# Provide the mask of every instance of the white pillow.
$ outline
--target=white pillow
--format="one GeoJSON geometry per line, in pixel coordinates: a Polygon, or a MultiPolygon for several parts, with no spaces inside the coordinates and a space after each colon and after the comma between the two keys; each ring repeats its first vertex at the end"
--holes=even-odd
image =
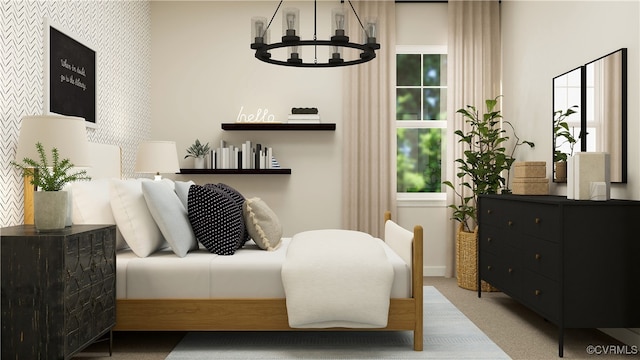
{"type": "Polygon", "coordinates": [[[112,179],[110,182],[110,200],[112,211],[115,221],[121,232],[126,242],[134,253],[140,257],[145,257],[167,245],[158,226],[155,222],[148,208],[142,192],[141,183],[144,181],[152,181],[148,179],[134,179],[126,180],[112,179]]]}
{"type": "Polygon", "coordinates": [[[184,209],[188,209],[188,195],[190,186],[195,185],[195,182],[194,182],[190,180],[186,182],[182,181],[175,181],[175,192],[183,205],[184,209]]]}
{"type": "MultiPolygon", "coordinates": [[[[74,182],[70,184],[70,190],[72,202],[72,224],[116,224],[112,211],[110,200],[109,179],[97,179],[90,181],[84,181],[74,182]]],[[[126,243],[118,227],[116,230],[116,249],[126,248],[126,243]]]]}
{"type": "Polygon", "coordinates": [[[282,227],[277,216],[265,202],[259,198],[251,198],[244,201],[243,208],[243,214],[247,230],[250,236],[258,246],[262,249],[270,251],[277,249],[281,242],[283,232],[282,227]]]}
{"type": "Polygon", "coordinates": [[[164,237],[167,241],[176,255],[180,257],[186,256],[187,252],[198,248],[198,244],[187,215],[187,212],[174,190],[164,182],[156,181],[145,181],[141,183],[143,195],[152,216],[164,237]]]}

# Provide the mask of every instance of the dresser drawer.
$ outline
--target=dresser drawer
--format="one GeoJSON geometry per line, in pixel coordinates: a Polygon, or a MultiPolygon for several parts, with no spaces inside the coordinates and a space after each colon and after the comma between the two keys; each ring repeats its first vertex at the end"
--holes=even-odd
{"type": "Polygon", "coordinates": [[[482,199],[481,205],[479,212],[480,228],[485,225],[489,225],[500,228],[508,229],[517,232],[522,230],[520,228],[521,224],[520,211],[517,210],[518,206],[518,203],[509,201],[502,201],[495,199],[482,199]]]}
{"type": "Polygon", "coordinates": [[[500,228],[491,225],[483,224],[479,229],[479,236],[478,234],[480,250],[488,252],[499,256],[503,255],[505,251],[505,247],[509,246],[504,230],[500,228]]]}
{"type": "Polygon", "coordinates": [[[480,257],[481,270],[480,273],[481,279],[485,281],[504,292],[512,296],[520,296],[522,277],[521,279],[522,272],[517,260],[506,260],[491,253],[481,252],[480,257]]]}
{"type": "Polygon", "coordinates": [[[559,319],[560,301],[559,283],[533,272],[524,269],[523,273],[522,296],[523,301],[550,321],[557,323],[559,319]]]}
{"type": "Polygon", "coordinates": [[[560,210],[557,206],[545,204],[528,204],[527,206],[523,206],[519,209],[521,222],[521,228],[524,234],[530,235],[548,240],[548,241],[559,242],[560,226],[560,210]]]}
{"type": "Polygon", "coordinates": [[[522,237],[522,243],[524,244],[523,257],[523,264],[526,269],[544,276],[552,280],[558,281],[560,272],[560,248],[559,244],[534,237],[528,236],[522,237]]]}

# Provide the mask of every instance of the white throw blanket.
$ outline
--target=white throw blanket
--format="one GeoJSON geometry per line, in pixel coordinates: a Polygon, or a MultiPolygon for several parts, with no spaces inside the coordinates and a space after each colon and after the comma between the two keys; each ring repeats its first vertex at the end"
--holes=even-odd
{"type": "Polygon", "coordinates": [[[313,230],[294,235],[288,248],[285,262],[282,267],[282,279],[286,297],[289,326],[293,328],[324,328],[331,327],[376,328],[387,327],[390,296],[394,273],[392,265],[388,260],[380,240],[362,232],[343,230],[313,230]]]}

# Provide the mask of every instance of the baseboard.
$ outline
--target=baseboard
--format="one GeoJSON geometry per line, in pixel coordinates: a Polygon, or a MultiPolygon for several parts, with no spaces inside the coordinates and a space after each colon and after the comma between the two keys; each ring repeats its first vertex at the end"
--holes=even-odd
{"type": "Polygon", "coordinates": [[[446,267],[444,266],[424,266],[423,269],[423,276],[433,276],[444,277],[446,273],[446,267]]]}
{"type": "Polygon", "coordinates": [[[640,329],[620,328],[601,328],[599,330],[612,337],[630,346],[636,346],[640,349],[640,329]]]}

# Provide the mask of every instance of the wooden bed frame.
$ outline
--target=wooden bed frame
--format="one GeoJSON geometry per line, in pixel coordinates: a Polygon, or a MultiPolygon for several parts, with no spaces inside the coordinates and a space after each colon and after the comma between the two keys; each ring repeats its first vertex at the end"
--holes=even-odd
{"type": "MultiPolygon", "coordinates": [[[[391,298],[387,327],[375,329],[348,328],[312,329],[289,328],[285,298],[245,299],[117,299],[116,304],[116,324],[113,331],[289,331],[320,330],[341,331],[364,331],[368,330],[391,331],[414,331],[414,350],[423,351],[423,228],[417,224],[413,230],[412,259],[412,298],[391,298]]],[[[390,212],[385,212],[384,221],[390,220],[390,212]]]]}

